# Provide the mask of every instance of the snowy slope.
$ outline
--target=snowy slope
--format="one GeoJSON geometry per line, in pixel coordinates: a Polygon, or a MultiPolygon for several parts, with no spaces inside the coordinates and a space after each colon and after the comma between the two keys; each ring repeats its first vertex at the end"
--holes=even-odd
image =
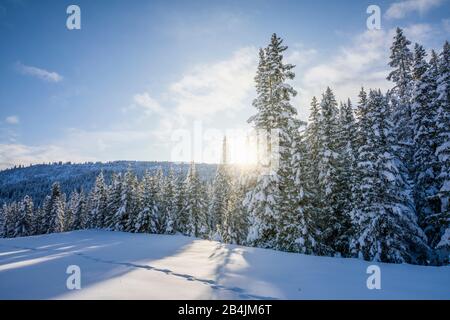
{"type": "Polygon", "coordinates": [[[371,263],[355,259],[344,259],[311,256],[229,245],[182,236],[151,235],[101,231],[78,231],[74,232],[10,239],[0,239],[0,299],[220,299],[371,299],[430,299],[450,299],[450,267],[427,267],[408,265],[380,264],[382,290],[368,290],[366,286],[366,269],[371,263]],[[70,265],[78,265],[81,269],[81,290],[70,291],[66,287],[66,268],[70,265]]]}

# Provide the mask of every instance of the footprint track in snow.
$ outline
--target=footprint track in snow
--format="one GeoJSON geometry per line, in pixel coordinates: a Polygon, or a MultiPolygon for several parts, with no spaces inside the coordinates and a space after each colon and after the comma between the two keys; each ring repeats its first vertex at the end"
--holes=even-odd
{"type": "Polygon", "coordinates": [[[134,268],[142,269],[157,272],[163,273],[167,275],[182,278],[188,281],[198,282],[208,286],[215,290],[221,290],[230,291],[239,295],[240,299],[274,300],[278,299],[276,298],[268,296],[262,296],[246,293],[244,289],[239,287],[229,287],[219,284],[215,280],[199,278],[188,274],[178,273],[168,269],[159,268],[149,265],[103,259],[99,258],[80,252],[62,252],[55,249],[12,246],[1,244],[0,246],[18,249],[29,250],[35,252],[53,252],[64,253],[68,255],[72,254],[98,263],[102,263],[118,265],[134,268]]]}

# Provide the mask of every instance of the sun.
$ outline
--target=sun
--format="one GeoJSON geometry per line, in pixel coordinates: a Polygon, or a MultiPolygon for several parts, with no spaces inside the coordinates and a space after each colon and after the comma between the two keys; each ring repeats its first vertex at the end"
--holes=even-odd
{"type": "Polygon", "coordinates": [[[231,138],[228,147],[228,160],[230,164],[247,165],[255,165],[257,162],[257,154],[256,145],[251,140],[246,137],[236,137],[232,139],[231,138]]]}

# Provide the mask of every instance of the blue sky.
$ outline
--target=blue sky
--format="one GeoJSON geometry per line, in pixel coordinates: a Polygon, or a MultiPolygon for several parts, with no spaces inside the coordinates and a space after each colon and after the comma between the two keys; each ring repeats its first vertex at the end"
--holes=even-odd
{"type": "Polygon", "coordinates": [[[384,79],[388,70],[386,64],[393,28],[401,26],[412,41],[418,41],[427,47],[439,49],[450,33],[450,2],[443,0],[370,1],[280,1],[258,0],[234,1],[120,1],[116,0],[64,1],[0,0],[0,168],[46,161],[175,160],[214,162],[216,158],[205,150],[225,133],[240,135],[247,127],[246,120],[253,112],[251,102],[254,97],[253,78],[257,61],[257,49],[265,45],[274,31],[284,38],[289,49],[286,55],[287,61],[296,64],[296,78],[292,84],[300,92],[294,103],[302,119],[307,119],[310,98],[319,94],[330,84],[340,100],[356,96],[360,86],[388,88],[389,84],[384,79]],[[174,157],[177,137],[188,135],[202,142],[201,153],[174,157]],[[381,30],[369,31],[366,26],[366,8],[371,4],[379,5],[382,11],[381,30]],[[67,30],[66,25],[66,7],[76,3],[81,9],[81,30],[67,30]]]}

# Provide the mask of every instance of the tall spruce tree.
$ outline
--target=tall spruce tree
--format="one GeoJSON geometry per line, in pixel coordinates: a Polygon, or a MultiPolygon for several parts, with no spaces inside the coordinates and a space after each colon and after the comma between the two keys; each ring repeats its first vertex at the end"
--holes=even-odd
{"type": "Polygon", "coordinates": [[[4,205],[0,207],[0,238],[1,238],[5,237],[5,233],[6,215],[6,204],[4,204],[4,205]]]}
{"type": "Polygon", "coordinates": [[[303,199],[301,202],[301,207],[304,212],[306,223],[305,235],[310,239],[308,241],[305,237],[304,253],[325,254],[328,252],[326,246],[322,246],[319,237],[320,232],[318,228],[318,222],[321,215],[321,210],[322,206],[320,202],[319,173],[317,165],[321,146],[322,118],[320,106],[315,96],[312,99],[308,126],[298,146],[305,150],[299,154],[304,154],[300,161],[297,175],[306,179],[304,186],[303,194],[299,194],[303,199]]]}
{"type": "Polygon", "coordinates": [[[13,202],[9,204],[4,206],[3,208],[4,222],[4,226],[3,235],[8,238],[16,236],[16,225],[18,221],[19,213],[19,206],[17,202],[13,202]]]}
{"type": "Polygon", "coordinates": [[[155,182],[157,187],[156,202],[158,206],[159,210],[157,226],[158,232],[163,234],[169,232],[167,231],[173,228],[173,217],[170,211],[170,201],[164,191],[170,192],[170,190],[166,190],[167,184],[169,178],[165,176],[162,168],[160,167],[157,171],[155,178],[155,182]],[[166,208],[166,204],[169,206],[166,208]]]}
{"type": "Polygon", "coordinates": [[[351,214],[354,204],[355,167],[355,157],[357,144],[356,129],[356,124],[350,99],[345,103],[341,103],[339,111],[338,132],[337,138],[338,154],[336,172],[336,186],[338,191],[335,202],[336,210],[335,235],[336,233],[338,241],[334,247],[335,251],[339,254],[345,256],[349,256],[349,245],[354,231],[352,227],[351,214]]]}
{"type": "Polygon", "coordinates": [[[119,231],[125,231],[132,232],[135,230],[135,226],[138,206],[136,206],[138,202],[137,199],[137,181],[136,177],[130,169],[128,169],[123,178],[121,185],[121,189],[119,206],[114,216],[114,230],[119,231]]]}
{"type": "Polygon", "coordinates": [[[412,179],[413,169],[413,137],[414,131],[412,119],[411,101],[412,79],[412,73],[413,55],[409,48],[410,42],[404,35],[402,29],[397,28],[393,43],[390,49],[391,52],[389,66],[393,69],[386,78],[395,84],[390,93],[393,104],[393,122],[395,125],[395,131],[397,143],[395,148],[398,155],[404,163],[409,175],[408,179],[412,179]]]}
{"type": "Polygon", "coordinates": [[[356,189],[357,193],[353,215],[353,220],[355,224],[356,235],[351,244],[352,253],[367,260],[400,263],[426,263],[429,254],[425,236],[418,225],[413,203],[410,196],[408,183],[399,167],[403,165],[400,159],[395,156],[393,149],[395,139],[393,125],[389,118],[387,99],[380,92],[371,90],[364,107],[365,111],[359,122],[360,128],[358,132],[361,136],[357,163],[358,177],[356,189]]]}
{"type": "Polygon", "coordinates": [[[219,232],[220,238],[223,242],[241,245],[245,245],[246,244],[248,228],[248,218],[242,200],[245,195],[245,187],[242,179],[230,179],[229,184],[230,188],[227,199],[223,218],[218,230],[219,232]]]}
{"type": "Polygon", "coordinates": [[[292,164],[292,159],[295,152],[293,146],[300,123],[296,117],[297,113],[296,109],[291,105],[290,100],[298,93],[286,82],[296,77],[292,70],[294,65],[283,63],[283,53],[288,47],[283,45],[283,40],[273,33],[269,46],[260,52],[260,61],[256,77],[255,77],[257,96],[253,103],[258,112],[248,120],[256,129],[265,135],[263,148],[266,152],[268,172],[260,175],[256,188],[248,196],[245,204],[251,216],[252,221],[249,232],[249,242],[262,247],[278,248],[284,250],[296,250],[295,235],[290,234],[296,227],[293,223],[296,219],[298,214],[297,207],[297,198],[294,191],[295,187],[293,177],[295,173],[292,164]]]}
{"type": "MultiPolygon", "coordinates": [[[[312,159],[314,151],[309,149],[309,144],[308,137],[312,137],[312,142],[315,138],[304,133],[297,136],[296,140],[293,146],[296,151],[292,159],[292,165],[295,171],[294,181],[295,189],[294,193],[297,198],[296,216],[291,225],[294,229],[292,233],[295,246],[289,251],[293,251],[308,254],[320,252],[319,234],[316,223],[316,219],[318,216],[318,209],[315,203],[316,188],[313,183],[315,170],[315,166],[312,159]]],[[[313,99],[312,108],[315,109],[316,102],[314,97],[313,99]]]]}
{"type": "Polygon", "coordinates": [[[105,220],[107,219],[108,211],[107,205],[108,203],[108,192],[107,187],[104,180],[103,172],[100,172],[96,179],[92,193],[91,204],[91,220],[90,218],[92,228],[103,228],[105,225],[105,220]]]}
{"type": "Polygon", "coordinates": [[[75,191],[71,198],[71,203],[73,216],[71,226],[72,230],[80,230],[86,228],[86,201],[85,196],[83,191],[82,189],[79,193],[75,191]]]}
{"type": "Polygon", "coordinates": [[[111,180],[111,184],[109,188],[109,193],[107,206],[107,210],[108,214],[105,220],[105,227],[111,230],[115,230],[117,222],[120,220],[117,214],[121,207],[122,195],[122,182],[123,178],[121,174],[113,173],[111,180]]]}
{"type": "Polygon", "coordinates": [[[162,223],[163,221],[162,229],[162,233],[171,234],[176,232],[177,204],[176,193],[176,177],[173,168],[170,168],[169,173],[167,177],[164,181],[162,188],[161,209],[162,223]]]}
{"type": "Polygon", "coordinates": [[[432,56],[429,64],[425,61],[426,53],[423,47],[416,43],[414,53],[413,76],[412,105],[412,119],[414,127],[414,152],[413,156],[414,166],[414,192],[413,194],[420,224],[424,230],[428,238],[428,243],[434,248],[440,239],[440,234],[436,227],[432,222],[440,210],[437,199],[438,186],[437,179],[439,168],[438,160],[435,154],[437,145],[437,141],[436,137],[437,131],[436,121],[437,113],[436,96],[437,98],[436,85],[436,81],[438,72],[437,59],[436,53],[432,52],[432,56]]]}
{"type": "Polygon", "coordinates": [[[226,137],[224,137],[222,147],[222,162],[218,165],[215,177],[212,186],[212,196],[208,214],[208,225],[210,232],[210,236],[213,237],[220,227],[222,225],[224,216],[227,209],[227,205],[228,199],[230,195],[230,178],[227,157],[227,146],[226,137]]]}
{"type": "Polygon", "coordinates": [[[259,173],[256,184],[252,190],[246,194],[244,205],[249,216],[249,228],[247,242],[251,245],[262,247],[271,248],[275,247],[276,243],[277,229],[277,212],[275,199],[278,187],[278,183],[277,178],[274,173],[269,171],[271,164],[270,160],[271,152],[271,131],[273,127],[272,121],[275,117],[269,103],[271,90],[269,76],[269,66],[267,49],[260,49],[258,70],[255,78],[257,98],[253,102],[253,106],[257,109],[257,113],[248,120],[256,129],[258,141],[257,145],[258,149],[258,162],[263,164],[266,170],[263,175],[259,173]],[[263,143],[258,142],[262,139],[263,143]]]}
{"type": "Polygon", "coordinates": [[[14,231],[13,237],[28,236],[32,235],[34,230],[33,229],[33,202],[30,196],[25,196],[22,201],[18,204],[17,211],[17,216],[14,231]]]}
{"type": "Polygon", "coordinates": [[[61,191],[59,183],[55,182],[52,186],[51,196],[47,198],[47,202],[44,207],[44,211],[45,217],[44,223],[45,228],[44,233],[55,233],[64,231],[64,208],[65,198],[61,191]]]}
{"type": "Polygon", "coordinates": [[[437,86],[437,97],[436,101],[438,109],[436,122],[438,127],[437,138],[437,143],[436,154],[438,158],[440,171],[438,177],[438,191],[437,195],[440,205],[440,213],[435,217],[431,223],[436,226],[435,228],[441,235],[441,239],[438,244],[439,253],[443,258],[444,263],[449,261],[450,251],[449,239],[450,233],[450,141],[450,45],[448,41],[444,45],[443,49],[439,56],[437,86]]]}
{"type": "Polygon", "coordinates": [[[69,199],[65,206],[64,223],[64,228],[66,231],[75,230],[73,227],[74,223],[76,206],[77,206],[79,194],[75,189],[74,191],[70,193],[69,199]]]}
{"type": "Polygon", "coordinates": [[[209,232],[208,227],[207,210],[205,198],[205,188],[199,178],[194,162],[192,162],[185,183],[186,188],[185,191],[185,206],[184,210],[187,218],[186,223],[183,227],[185,234],[197,237],[206,237],[209,232]]]}
{"type": "Polygon", "coordinates": [[[334,255],[346,252],[348,247],[349,227],[350,218],[344,207],[348,195],[343,188],[343,182],[342,161],[340,157],[341,145],[339,119],[339,111],[334,94],[329,87],[323,95],[320,106],[321,110],[321,122],[319,134],[320,142],[317,161],[318,177],[318,204],[321,208],[320,216],[317,217],[318,228],[320,232],[321,254],[334,255]]]}
{"type": "Polygon", "coordinates": [[[159,233],[159,221],[160,209],[158,205],[157,200],[158,186],[156,181],[157,177],[153,176],[147,171],[144,176],[143,180],[142,193],[143,191],[142,200],[142,207],[137,217],[135,226],[136,232],[149,233],[159,233]]]}
{"type": "Polygon", "coordinates": [[[181,233],[187,235],[191,233],[191,218],[186,208],[186,180],[182,179],[181,172],[179,172],[177,179],[175,191],[176,207],[176,216],[175,221],[176,231],[181,233]]]}

